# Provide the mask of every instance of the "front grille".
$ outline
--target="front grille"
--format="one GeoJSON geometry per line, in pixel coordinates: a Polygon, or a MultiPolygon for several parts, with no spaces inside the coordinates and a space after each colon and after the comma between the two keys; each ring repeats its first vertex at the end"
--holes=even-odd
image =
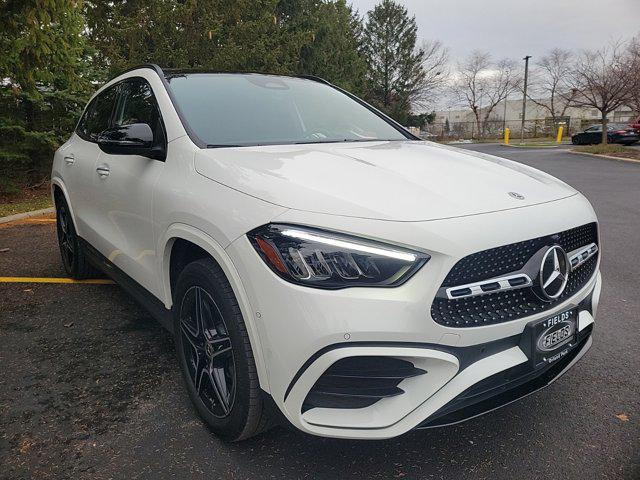
{"type": "MultiPolygon", "coordinates": [[[[535,295],[532,287],[491,293],[485,295],[455,299],[436,297],[431,308],[431,316],[437,323],[452,327],[470,327],[500,323],[521,318],[553,308],[557,304],[567,299],[583,287],[595,273],[598,255],[595,255],[571,273],[566,287],[562,295],[553,301],[545,302],[535,295]]],[[[443,282],[442,287],[451,287],[481,281],[507,274],[521,269],[534,254],[546,245],[560,244],[567,253],[592,243],[598,244],[597,223],[591,223],[556,234],[490,249],[467,256],[456,263],[443,282]]]]}
{"type": "Polygon", "coordinates": [[[417,368],[408,361],[392,357],[360,356],[346,358],[339,360],[328,368],[316,382],[306,397],[302,408],[303,412],[315,407],[345,409],[363,408],[372,405],[383,398],[393,397],[405,393],[398,385],[405,379],[424,374],[427,371],[417,368]]]}

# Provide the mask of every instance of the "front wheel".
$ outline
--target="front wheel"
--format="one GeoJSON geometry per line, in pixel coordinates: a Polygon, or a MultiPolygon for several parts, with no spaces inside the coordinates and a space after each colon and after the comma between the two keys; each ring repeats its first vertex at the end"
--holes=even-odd
{"type": "Polygon", "coordinates": [[[226,440],[237,441],[256,435],[268,427],[268,419],[263,404],[253,354],[243,318],[233,291],[220,267],[211,259],[201,259],[187,265],[181,273],[177,281],[173,312],[177,355],[189,395],[201,417],[216,435],[226,440]]]}

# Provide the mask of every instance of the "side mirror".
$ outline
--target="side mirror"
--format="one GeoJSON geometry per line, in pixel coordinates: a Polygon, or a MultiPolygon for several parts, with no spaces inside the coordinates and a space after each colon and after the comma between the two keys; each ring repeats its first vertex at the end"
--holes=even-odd
{"type": "Polygon", "coordinates": [[[110,154],[129,155],[138,155],[154,159],[164,160],[166,155],[163,147],[154,145],[153,133],[151,127],[145,123],[135,123],[133,124],[110,128],[100,133],[97,142],[100,149],[106,153],[110,154]]]}

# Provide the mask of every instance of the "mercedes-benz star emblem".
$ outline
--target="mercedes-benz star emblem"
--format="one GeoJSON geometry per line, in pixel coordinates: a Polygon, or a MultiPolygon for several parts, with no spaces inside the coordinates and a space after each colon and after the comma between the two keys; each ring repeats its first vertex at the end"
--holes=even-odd
{"type": "Polygon", "coordinates": [[[542,259],[539,277],[539,287],[544,299],[550,301],[559,297],[563,292],[567,283],[569,275],[569,264],[566,253],[560,245],[554,245],[546,251],[542,259]]]}
{"type": "Polygon", "coordinates": [[[508,196],[509,195],[513,198],[517,199],[518,200],[524,200],[525,198],[525,196],[517,192],[508,192],[508,196]]]}

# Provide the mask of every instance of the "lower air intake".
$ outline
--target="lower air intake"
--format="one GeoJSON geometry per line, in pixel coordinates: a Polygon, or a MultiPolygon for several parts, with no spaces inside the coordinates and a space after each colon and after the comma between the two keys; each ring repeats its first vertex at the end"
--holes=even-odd
{"type": "Polygon", "coordinates": [[[404,392],[398,385],[405,379],[428,373],[424,370],[417,368],[409,361],[390,357],[362,356],[341,359],[328,368],[316,382],[308,394],[303,404],[302,411],[304,412],[313,408],[326,408],[349,409],[364,408],[372,405],[381,399],[400,395],[404,392]]]}

